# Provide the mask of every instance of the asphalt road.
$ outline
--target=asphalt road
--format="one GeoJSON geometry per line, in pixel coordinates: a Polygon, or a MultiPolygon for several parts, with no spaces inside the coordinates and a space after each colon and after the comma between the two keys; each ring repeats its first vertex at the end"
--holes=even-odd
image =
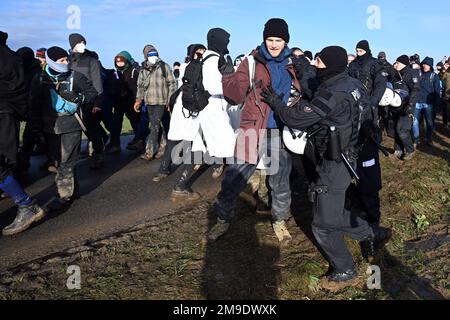
{"type": "MultiPolygon", "coordinates": [[[[80,189],[80,198],[75,201],[68,210],[54,214],[49,214],[46,218],[23,233],[9,237],[0,236],[0,272],[29,261],[72,247],[80,245],[89,240],[95,240],[144,222],[162,217],[178,206],[170,201],[170,193],[178,172],[160,183],[152,183],[152,177],[158,170],[161,161],[146,162],[138,157],[141,154],[126,150],[125,146],[131,137],[123,137],[123,149],[120,155],[106,155],[105,160],[105,167],[98,171],[90,171],[87,160],[81,160],[77,167],[80,189]]],[[[45,203],[55,195],[54,178],[53,174],[41,171],[39,167],[44,161],[44,157],[33,157],[32,166],[29,173],[25,178],[26,191],[41,204],[45,203]]],[[[218,190],[220,183],[211,178],[211,170],[207,170],[195,182],[192,188],[205,196],[213,196],[218,190]]],[[[0,230],[15,220],[16,206],[8,199],[0,201],[0,230]]]]}

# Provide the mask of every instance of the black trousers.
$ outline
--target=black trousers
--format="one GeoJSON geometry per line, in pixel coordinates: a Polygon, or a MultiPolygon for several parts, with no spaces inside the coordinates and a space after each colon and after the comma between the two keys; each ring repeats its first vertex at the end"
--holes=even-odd
{"type": "Polygon", "coordinates": [[[104,130],[101,124],[101,114],[94,114],[90,111],[84,111],[83,114],[83,122],[87,130],[86,134],[88,138],[92,143],[93,149],[96,154],[103,154],[105,147],[104,134],[104,130]]]}
{"type": "Polygon", "coordinates": [[[114,128],[111,134],[111,145],[116,146],[120,146],[120,137],[122,129],[123,123],[124,115],[128,118],[134,134],[136,135],[140,118],[140,114],[134,111],[133,106],[135,102],[131,100],[129,101],[121,101],[118,106],[114,110],[114,128]]]}
{"type": "Polygon", "coordinates": [[[408,153],[414,153],[414,145],[412,135],[412,124],[413,124],[412,120],[409,116],[399,113],[395,113],[397,114],[393,114],[393,118],[395,125],[395,151],[400,151],[408,153]]]}
{"type": "Polygon", "coordinates": [[[176,141],[168,140],[164,155],[159,169],[159,173],[164,174],[170,174],[171,172],[171,166],[173,162],[172,158],[176,156],[180,156],[181,151],[181,149],[179,153],[179,148],[175,149],[178,145],[180,145],[181,148],[181,141],[176,141]],[[175,153],[176,152],[179,154],[173,154],[176,149],[175,153]]]}
{"type": "Polygon", "coordinates": [[[381,165],[380,166],[379,151],[377,146],[369,141],[367,141],[361,149],[357,162],[357,172],[360,176],[360,180],[356,188],[356,195],[361,205],[367,216],[367,220],[372,223],[379,224],[381,215],[380,208],[380,203],[379,192],[382,188],[381,165]]]}
{"type": "Polygon", "coordinates": [[[310,194],[314,194],[313,217],[312,231],[316,239],[334,270],[338,272],[344,272],[355,267],[352,255],[348,249],[344,240],[344,235],[348,235],[353,239],[359,241],[365,240],[374,235],[373,234],[368,222],[354,215],[345,208],[346,192],[351,182],[351,177],[343,162],[338,163],[334,161],[324,160],[318,167],[317,172],[319,177],[314,183],[310,185],[310,194]]]}

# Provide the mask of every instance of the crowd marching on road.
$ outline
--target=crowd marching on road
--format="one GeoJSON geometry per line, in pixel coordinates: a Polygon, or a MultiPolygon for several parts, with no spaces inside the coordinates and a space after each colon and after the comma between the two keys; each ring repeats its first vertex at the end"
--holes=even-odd
{"type": "Polygon", "coordinates": [[[114,57],[115,69],[104,69],[97,53],[87,49],[88,41],[83,35],[75,33],[68,36],[69,51],[57,46],[35,50],[25,47],[13,52],[7,45],[8,34],[0,31],[0,191],[1,198],[9,198],[19,207],[15,220],[2,231],[4,236],[19,234],[44,217],[47,213],[64,209],[73,203],[77,190],[76,168],[80,157],[88,157],[91,170],[101,170],[109,155],[122,153],[121,136],[124,114],[130,122],[134,137],[126,149],[140,153],[142,161],[162,161],[153,182],[157,184],[173,174],[177,175],[170,197],[176,203],[198,201],[202,196],[190,188],[190,180],[201,165],[211,166],[214,180],[223,176],[220,190],[212,207],[217,220],[208,233],[210,242],[219,241],[233,222],[239,196],[250,184],[257,202],[257,212],[271,213],[274,232],[281,244],[287,245],[292,238],[286,224],[291,215],[293,161],[300,161],[306,174],[305,181],[309,186],[307,196],[313,207],[312,230],[316,241],[330,265],[330,273],[322,279],[322,287],[349,286],[357,277],[357,266],[344,240],[346,235],[359,242],[364,259],[371,262],[392,236],[392,231],[381,226],[380,191],[383,187],[379,152],[388,153],[381,143],[385,134],[395,140],[393,156],[402,161],[412,161],[419,144],[433,145],[436,117],[442,113],[443,125],[449,127],[450,97],[450,59],[436,62],[431,56],[421,60],[418,55],[402,55],[390,64],[384,51],[374,58],[368,40],[357,41],[355,55],[340,46],[327,46],[314,56],[312,52],[290,47],[289,25],[283,19],[273,18],[265,23],[262,40],[251,53],[231,59],[228,48],[232,35],[219,27],[208,31],[205,44],[190,44],[183,63],[176,62],[171,65],[164,61],[155,45],[148,44],[142,49],[144,61],[140,64],[125,49],[114,57]],[[41,153],[47,158],[42,168],[55,174],[56,195],[45,204],[40,204],[25,192],[19,181],[30,168],[30,157],[41,153]],[[81,150],[82,132],[88,138],[87,150],[81,150]]]}

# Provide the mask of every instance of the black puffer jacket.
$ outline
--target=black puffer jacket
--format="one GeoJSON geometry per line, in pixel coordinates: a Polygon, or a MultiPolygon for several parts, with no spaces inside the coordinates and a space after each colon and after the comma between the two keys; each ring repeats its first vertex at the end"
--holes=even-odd
{"type": "Polygon", "coordinates": [[[27,90],[24,71],[20,57],[7,46],[6,43],[0,43],[0,113],[14,113],[21,118],[26,117],[27,101],[27,90]]]}

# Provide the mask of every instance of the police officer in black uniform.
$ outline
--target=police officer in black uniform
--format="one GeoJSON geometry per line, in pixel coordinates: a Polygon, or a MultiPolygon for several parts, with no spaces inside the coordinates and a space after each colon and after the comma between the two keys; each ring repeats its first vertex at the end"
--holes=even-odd
{"type": "Polygon", "coordinates": [[[366,221],[358,217],[352,216],[351,212],[345,208],[346,192],[352,180],[351,172],[354,168],[356,153],[354,149],[358,140],[360,111],[360,104],[366,97],[365,90],[360,82],[348,76],[347,71],[347,53],[345,49],[333,45],[322,50],[316,62],[317,66],[317,79],[320,85],[316,93],[311,101],[303,99],[293,108],[286,108],[281,98],[268,89],[263,92],[262,97],[273,109],[285,125],[291,128],[309,132],[319,132],[312,137],[317,161],[316,169],[317,173],[315,181],[310,185],[310,200],[314,202],[312,230],[318,243],[321,247],[332,267],[332,271],[328,276],[323,278],[321,282],[323,288],[332,290],[352,284],[357,275],[355,264],[343,238],[345,234],[358,241],[369,241],[372,245],[370,255],[373,256],[389,239],[391,235],[390,230],[376,226],[372,226],[366,221]]]}
{"type": "Polygon", "coordinates": [[[407,90],[409,94],[409,99],[399,108],[391,108],[390,112],[391,112],[394,122],[395,128],[395,155],[405,161],[412,159],[414,152],[414,144],[411,132],[414,117],[413,115],[416,104],[419,100],[420,88],[420,79],[416,70],[413,69],[409,63],[409,59],[407,55],[402,55],[397,60],[394,66],[396,73],[394,81],[394,88],[399,88],[407,90]]]}
{"type": "MultiPolygon", "coordinates": [[[[393,122],[390,116],[389,111],[389,106],[379,106],[380,129],[382,133],[384,130],[389,137],[394,137],[394,133],[393,122]]],[[[378,59],[380,63],[384,69],[384,75],[386,76],[389,83],[393,83],[395,78],[396,71],[393,66],[393,65],[388,62],[385,51],[378,54],[378,59]]]]}
{"type": "MultiPolygon", "coordinates": [[[[378,146],[373,143],[369,137],[365,136],[360,139],[360,150],[357,165],[357,171],[360,176],[360,180],[356,189],[356,193],[362,208],[361,208],[366,214],[367,221],[372,224],[379,225],[381,216],[379,192],[382,188],[381,171],[378,146]]],[[[366,40],[362,40],[357,45],[357,58],[349,65],[349,72],[350,76],[361,81],[366,90],[372,111],[373,127],[370,134],[379,142],[381,141],[381,135],[379,126],[378,107],[380,101],[387,87],[387,75],[382,64],[377,59],[372,57],[369,44],[366,40]]],[[[365,130],[364,135],[369,131],[365,130]]]]}

